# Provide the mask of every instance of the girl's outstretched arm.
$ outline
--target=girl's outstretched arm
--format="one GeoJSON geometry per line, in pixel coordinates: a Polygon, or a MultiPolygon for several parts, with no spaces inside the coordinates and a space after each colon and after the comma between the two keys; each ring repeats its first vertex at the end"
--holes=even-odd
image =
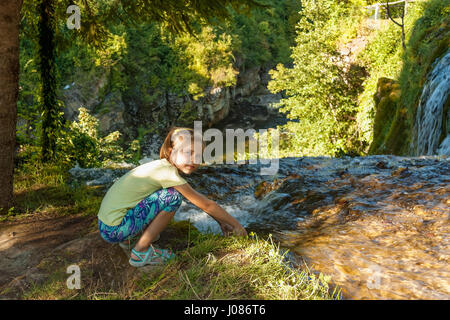
{"type": "Polygon", "coordinates": [[[209,199],[203,195],[194,190],[188,183],[173,187],[178,191],[187,199],[193,204],[199,208],[207,213],[221,224],[228,224],[233,228],[233,232],[237,235],[247,235],[246,231],[238,221],[228,213],[214,201],[209,199]]]}

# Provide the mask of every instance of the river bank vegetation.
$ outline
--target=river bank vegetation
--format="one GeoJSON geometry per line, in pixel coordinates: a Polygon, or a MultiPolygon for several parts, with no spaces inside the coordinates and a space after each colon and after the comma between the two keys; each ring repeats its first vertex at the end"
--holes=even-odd
{"type": "MultiPolygon", "coordinates": [[[[288,256],[271,237],[226,238],[211,234],[202,234],[189,223],[171,223],[161,243],[177,250],[177,259],[166,266],[141,272],[129,267],[122,250],[102,242],[96,233],[96,216],[105,191],[99,187],[75,183],[68,171],[76,165],[85,168],[116,168],[128,164],[137,165],[146,154],[149,140],[158,144],[171,125],[193,126],[193,120],[202,120],[205,128],[219,124],[236,108],[244,109],[252,97],[280,97],[267,108],[287,114],[288,124],[274,126],[280,133],[280,156],[311,156],[352,157],[379,154],[409,155],[419,97],[434,62],[448,50],[450,35],[450,0],[411,1],[404,21],[406,50],[402,47],[401,29],[386,18],[376,22],[365,7],[376,2],[369,0],[334,1],[330,0],[265,0],[248,12],[239,12],[229,7],[229,19],[194,22],[191,33],[172,33],[164,23],[133,21],[127,23],[103,22],[101,44],[94,44],[66,28],[63,20],[57,22],[55,72],[57,125],[52,133],[55,137],[55,159],[49,160],[42,156],[46,124],[43,120],[43,86],[39,68],[38,2],[25,0],[20,29],[20,67],[13,203],[0,217],[4,230],[30,220],[37,224],[41,218],[79,218],[87,223],[83,231],[68,237],[67,243],[75,241],[72,249],[58,248],[58,258],[54,259],[52,243],[45,247],[34,270],[39,277],[7,283],[0,287],[0,296],[30,299],[336,299],[343,298],[331,279],[302,265],[298,268],[290,268],[288,256]],[[91,273],[85,274],[83,289],[76,294],[66,287],[66,266],[76,260],[91,273]],[[115,262],[113,272],[109,262],[120,256],[122,260],[115,262]],[[104,252],[94,258],[95,252],[104,252]]],[[[90,9],[101,12],[111,1],[103,0],[90,9]]],[[[444,117],[444,133],[450,129],[449,119],[444,117]]],[[[399,7],[391,9],[394,19],[399,17],[399,7]]],[[[326,197],[321,194],[311,194],[318,202],[326,197]]],[[[387,164],[381,161],[376,166],[386,170],[387,164]]],[[[299,192],[296,204],[301,203],[303,194],[299,192]]],[[[449,114],[448,102],[444,114],[449,114]]]]}
{"type": "MultiPolygon", "coordinates": [[[[286,143],[285,151],[310,156],[322,154],[337,156],[341,154],[391,154],[406,155],[410,153],[409,146],[419,97],[432,63],[448,49],[450,1],[427,1],[410,3],[405,18],[406,40],[406,51],[401,45],[401,28],[387,19],[371,25],[367,22],[374,22],[363,8],[364,1],[337,2],[330,1],[303,1],[305,7],[302,11],[300,21],[297,25],[296,41],[291,58],[295,61],[292,69],[279,64],[272,72],[274,80],[268,84],[273,92],[285,91],[287,97],[281,101],[282,111],[289,112],[289,117],[300,121],[286,124],[285,128],[292,133],[286,143]],[[358,48],[358,39],[365,38],[366,45],[358,48]],[[352,49],[358,53],[352,57],[352,49]]],[[[393,17],[398,19],[400,13],[391,9],[393,17]]]]}

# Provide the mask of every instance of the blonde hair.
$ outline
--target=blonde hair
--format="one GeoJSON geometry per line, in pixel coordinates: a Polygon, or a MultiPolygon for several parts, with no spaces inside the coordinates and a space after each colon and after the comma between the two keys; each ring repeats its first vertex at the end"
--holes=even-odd
{"type": "MultiPolygon", "coordinates": [[[[173,166],[173,164],[170,159],[171,152],[173,151],[175,141],[180,137],[187,132],[189,132],[190,138],[191,136],[191,142],[193,146],[194,138],[194,129],[186,127],[172,127],[169,131],[166,137],[160,150],[160,159],[165,159],[171,163],[173,166]]],[[[203,139],[202,140],[202,152],[205,147],[205,145],[203,139]]]]}

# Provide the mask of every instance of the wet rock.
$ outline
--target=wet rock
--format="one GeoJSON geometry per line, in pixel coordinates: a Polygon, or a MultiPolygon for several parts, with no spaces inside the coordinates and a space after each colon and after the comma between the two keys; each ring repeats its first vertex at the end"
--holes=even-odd
{"type": "Polygon", "coordinates": [[[265,181],[260,182],[256,187],[254,193],[256,198],[260,199],[265,195],[272,191],[277,190],[283,187],[280,192],[293,194],[299,188],[299,184],[301,184],[303,180],[298,174],[291,174],[286,177],[281,179],[276,179],[271,182],[265,181]]]}
{"type": "Polygon", "coordinates": [[[272,188],[273,184],[265,181],[262,181],[261,183],[256,186],[254,194],[257,199],[261,198],[264,195],[262,194],[267,194],[272,188]]]}
{"type": "Polygon", "coordinates": [[[388,168],[386,162],[382,161],[378,161],[380,162],[377,162],[376,167],[380,169],[386,169],[388,168]]]}
{"type": "Polygon", "coordinates": [[[69,170],[72,179],[71,183],[75,182],[79,184],[84,184],[88,186],[103,186],[107,187],[111,186],[114,182],[127,172],[135,166],[127,163],[122,164],[118,163],[115,168],[82,168],[77,165],[69,170]]]}
{"type": "Polygon", "coordinates": [[[142,164],[150,160],[156,160],[160,158],[160,149],[163,143],[163,138],[160,136],[156,134],[148,134],[146,135],[145,135],[143,140],[144,140],[141,147],[141,151],[144,156],[144,159],[141,159],[140,164],[142,164]]]}
{"type": "Polygon", "coordinates": [[[408,170],[408,168],[406,167],[403,167],[399,168],[392,172],[392,176],[398,176],[405,177],[411,174],[408,170]]]}

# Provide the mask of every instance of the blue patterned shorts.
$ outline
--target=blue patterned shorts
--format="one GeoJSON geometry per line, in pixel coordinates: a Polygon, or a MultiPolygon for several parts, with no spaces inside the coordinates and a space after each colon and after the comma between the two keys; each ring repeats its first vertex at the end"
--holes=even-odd
{"type": "Polygon", "coordinates": [[[182,200],[182,195],[172,187],[164,189],[161,189],[153,193],[141,201],[133,208],[129,209],[119,225],[115,226],[108,226],[98,219],[98,225],[100,234],[105,241],[112,243],[122,242],[129,239],[145,229],[160,211],[172,212],[177,210],[181,204],[182,200]]]}

